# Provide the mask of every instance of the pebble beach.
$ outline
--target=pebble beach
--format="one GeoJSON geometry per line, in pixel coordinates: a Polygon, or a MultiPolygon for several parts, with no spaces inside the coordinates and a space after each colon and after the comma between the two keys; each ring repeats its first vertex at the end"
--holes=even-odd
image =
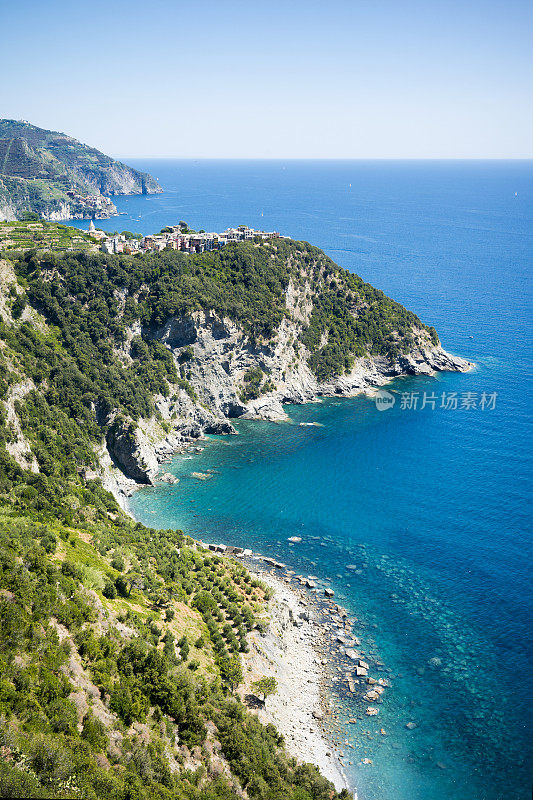
{"type": "Polygon", "coordinates": [[[333,782],[337,790],[348,789],[357,799],[357,791],[347,776],[345,766],[356,763],[358,758],[348,741],[342,738],[342,727],[331,698],[332,681],[341,684],[346,691],[361,697],[360,719],[377,716],[379,710],[374,706],[381,702],[389,682],[383,678],[375,679],[368,674],[369,666],[360,648],[360,641],[352,632],[352,622],[344,609],[329,596],[321,597],[310,576],[306,578],[291,571],[280,572],[281,565],[272,568],[261,556],[256,556],[245,565],[274,591],[269,607],[270,623],[265,633],[254,631],[250,637],[250,652],[244,656],[245,681],[241,691],[242,698],[253,708],[264,723],[273,723],[285,739],[288,752],[298,760],[316,764],[323,775],[333,782]],[[265,675],[276,677],[277,691],[263,704],[254,702],[252,683],[265,675]]]}

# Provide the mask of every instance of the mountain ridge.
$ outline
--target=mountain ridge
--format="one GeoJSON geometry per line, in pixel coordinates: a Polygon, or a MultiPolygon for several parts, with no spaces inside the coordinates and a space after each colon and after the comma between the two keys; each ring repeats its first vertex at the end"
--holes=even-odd
{"type": "Polygon", "coordinates": [[[63,133],[43,129],[24,121],[0,119],[0,220],[16,220],[30,214],[37,214],[41,219],[54,220],[70,218],[105,218],[119,213],[109,197],[120,194],[156,193],[162,191],[156,180],[147,173],[138,171],[63,133]]]}

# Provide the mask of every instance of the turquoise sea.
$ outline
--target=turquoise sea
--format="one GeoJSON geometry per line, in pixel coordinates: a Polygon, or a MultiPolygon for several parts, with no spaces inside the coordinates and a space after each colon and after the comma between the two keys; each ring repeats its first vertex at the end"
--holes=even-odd
{"type": "MultiPolygon", "coordinates": [[[[191,459],[175,458],[171,468],[181,482],[142,490],[131,500],[133,513],[150,527],[180,527],[198,538],[253,547],[327,583],[358,621],[354,630],[372,659],[383,662],[392,674],[378,717],[346,727],[351,774],[363,800],[519,800],[530,796],[533,675],[529,658],[533,612],[531,513],[531,378],[533,218],[533,162],[316,162],[140,161],[133,164],[158,176],[166,192],[158,196],[118,198],[117,205],[126,216],[102,222],[100,227],[149,233],[184,218],[192,227],[215,231],[238,223],[273,230],[320,245],[336,262],[362,276],[436,327],[445,348],[477,362],[475,372],[397,380],[395,407],[380,413],[370,398],[331,399],[319,404],[287,408],[291,423],[240,422],[238,437],[211,437],[204,451],[191,459]],[[440,408],[441,393],[476,393],[477,408],[440,408]],[[402,409],[401,392],[436,394],[435,408],[402,409]],[[497,394],[494,408],[479,408],[482,392],[497,394]],[[191,471],[215,470],[212,479],[203,482],[190,478],[191,471]],[[300,535],[302,543],[290,545],[287,538],[300,535]],[[298,426],[303,420],[320,426],[298,426]]],[[[347,720],[352,701],[342,695],[337,700],[347,720]]]]}

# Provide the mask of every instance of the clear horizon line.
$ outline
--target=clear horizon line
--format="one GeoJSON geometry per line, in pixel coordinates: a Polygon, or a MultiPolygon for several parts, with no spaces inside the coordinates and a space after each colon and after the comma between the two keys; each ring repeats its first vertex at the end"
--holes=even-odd
{"type": "Polygon", "coordinates": [[[232,156],[191,156],[165,155],[114,155],[110,156],[116,160],[134,159],[153,160],[162,159],[166,160],[199,161],[319,161],[375,161],[397,162],[416,161],[420,162],[439,161],[461,162],[474,161],[533,161],[533,156],[499,156],[491,157],[479,156],[457,157],[435,156],[403,157],[390,156],[380,157],[322,157],[274,156],[270,157],[260,156],[246,156],[242,157],[232,156]]]}

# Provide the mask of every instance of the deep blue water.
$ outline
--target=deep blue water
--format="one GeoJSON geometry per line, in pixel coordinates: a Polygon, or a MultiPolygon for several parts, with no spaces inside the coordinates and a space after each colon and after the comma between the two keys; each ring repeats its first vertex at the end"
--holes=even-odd
{"type": "MultiPolygon", "coordinates": [[[[214,437],[195,460],[175,459],[172,468],[181,483],[143,490],[132,499],[134,514],[151,526],[178,527],[207,540],[249,545],[329,581],[339,599],[357,616],[359,635],[367,652],[387,665],[393,676],[377,718],[347,726],[346,736],[356,747],[347,758],[362,800],[516,800],[530,796],[533,675],[528,658],[533,602],[531,579],[531,374],[533,218],[533,162],[189,162],[145,161],[134,164],[157,175],[166,191],[161,196],[118,198],[117,206],[128,215],[101,223],[102,228],[151,232],[184,218],[193,227],[216,231],[237,223],[277,230],[320,246],[336,261],[386,292],[436,327],[446,349],[476,361],[475,372],[397,381],[397,392],[497,392],[496,408],[402,410],[399,398],[392,410],[379,413],[371,400],[362,397],[287,408],[293,422],[317,421],[321,427],[241,421],[239,437],[214,437]],[[216,470],[211,481],[194,481],[191,471],[216,470]],[[287,537],[297,534],[303,543],[290,546],[287,537]],[[359,566],[360,574],[344,569],[351,563],[359,566]],[[372,758],[373,765],[360,765],[362,757],[372,758]],[[404,728],[407,721],[417,722],[414,731],[404,728]]],[[[344,698],[341,713],[352,716],[344,698]]]]}

